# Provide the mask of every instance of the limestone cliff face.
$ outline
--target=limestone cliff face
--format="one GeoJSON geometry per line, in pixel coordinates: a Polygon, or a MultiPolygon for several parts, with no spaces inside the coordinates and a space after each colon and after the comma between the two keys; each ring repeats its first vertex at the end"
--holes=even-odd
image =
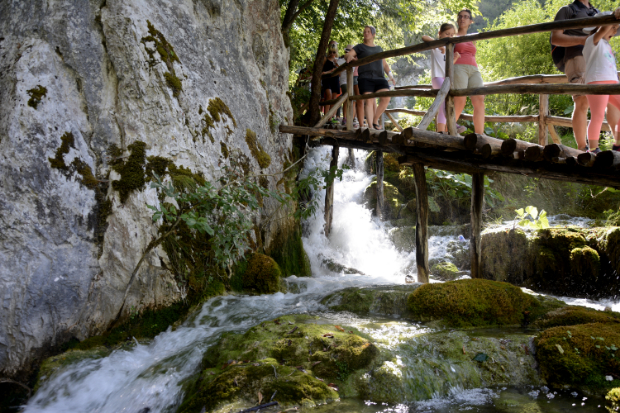
{"type": "MultiPolygon", "coordinates": [[[[218,175],[220,166],[234,158],[249,166],[251,172],[276,173],[290,157],[291,137],[277,133],[277,123],[293,118],[287,94],[288,55],[279,30],[280,11],[277,0],[64,0],[51,1],[0,1],[0,217],[0,374],[13,375],[49,348],[73,336],[81,338],[104,331],[117,314],[131,274],[143,251],[157,233],[146,205],[158,203],[155,191],[146,185],[131,192],[124,202],[112,183],[121,176],[110,168],[109,148],[114,144],[122,150],[121,159],[129,159],[131,143],[145,142],[147,156],[161,156],[212,179],[218,175]],[[272,160],[260,166],[255,149],[262,146],[272,160]],[[209,105],[217,107],[221,98],[219,119],[207,116],[209,105]],[[245,138],[250,132],[257,134],[254,145],[245,138]]],[[[157,249],[148,256],[131,288],[124,309],[166,305],[182,298],[185,291],[161,265],[166,253],[157,249]]],[[[263,231],[266,248],[287,220],[272,219],[263,231]]],[[[273,214],[277,205],[266,202],[263,215],[273,214]]],[[[272,190],[276,185],[277,177],[268,179],[272,190]]]]}

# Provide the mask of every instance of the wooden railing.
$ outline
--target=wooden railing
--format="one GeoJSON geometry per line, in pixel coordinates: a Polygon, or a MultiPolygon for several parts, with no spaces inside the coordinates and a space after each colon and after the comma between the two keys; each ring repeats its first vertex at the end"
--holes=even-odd
{"type": "MultiPolygon", "coordinates": [[[[353,68],[383,59],[416,53],[444,46],[446,50],[446,76],[448,80],[453,78],[453,66],[454,44],[458,43],[551,31],[615,24],[619,22],[613,15],[543,23],[457,37],[440,39],[380,53],[350,62],[336,69],[331,76],[336,76],[346,69],[348,91],[337,99],[322,102],[321,105],[332,105],[331,109],[316,126],[323,126],[345,101],[349,102],[347,113],[347,129],[351,130],[353,126],[354,108],[353,101],[373,99],[385,97],[437,97],[438,90],[422,85],[400,87],[395,90],[361,95],[353,95],[353,68]]],[[[539,114],[523,116],[486,116],[485,120],[491,122],[538,122],[539,126],[538,140],[540,145],[547,145],[549,131],[555,143],[559,143],[559,139],[552,125],[573,126],[569,118],[549,116],[548,100],[550,94],[592,94],[597,95],[620,94],[620,85],[581,85],[566,83],[567,79],[564,75],[545,75],[541,74],[507,79],[488,83],[479,88],[455,89],[453,85],[445,97],[441,97],[442,103],[445,99],[448,133],[456,136],[456,123],[453,99],[457,96],[467,96],[501,94],[539,94],[539,114]]],[[[402,112],[414,114],[426,115],[426,113],[402,109],[390,109],[386,113],[402,112]]],[[[608,124],[604,122],[603,129],[611,130],[608,124]]],[[[461,115],[465,119],[471,119],[471,115],[461,115]]]]}

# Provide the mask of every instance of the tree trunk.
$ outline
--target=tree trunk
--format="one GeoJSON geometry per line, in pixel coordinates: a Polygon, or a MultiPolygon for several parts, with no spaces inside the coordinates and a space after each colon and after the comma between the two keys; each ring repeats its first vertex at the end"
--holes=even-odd
{"type": "Polygon", "coordinates": [[[308,115],[309,115],[309,119],[304,123],[312,125],[316,124],[320,119],[320,111],[319,102],[321,98],[321,75],[327,48],[338,6],[340,0],[330,0],[330,4],[326,15],[322,35],[318,46],[313,68],[312,84],[308,115]]]}
{"type": "Polygon", "coordinates": [[[307,0],[302,6],[298,8],[300,0],[290,0],[284,17],[283,19],[281,31],[283,35],[284,41],[286,46],[289,47],[289,41],[290,43],[289,34],[291,27],[292,29],[293,24],[296,19],[314,0],[307,0]]]}

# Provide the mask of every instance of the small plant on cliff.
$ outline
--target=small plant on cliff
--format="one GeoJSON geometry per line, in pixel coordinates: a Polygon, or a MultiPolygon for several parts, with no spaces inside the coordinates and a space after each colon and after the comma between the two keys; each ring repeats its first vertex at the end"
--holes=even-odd
{"type": "Polygon", "coordinates": [[[513,228],[518,224],[519,226],[532,228],[535,229],[542,229],[549,228],[549,223],[547,218],[547,214],[545,210],[541,210],[539,214],[537,207],[532,206],[527,206],[525,209],[521,208],[515,211],[517,215],[515,218],[513,228]],[[517,224],[517,219],[519,221],[517,224]]]}
{"type": "Polygon", "coordinates": [[[253,176],[244,176],[241,168],[234,165],[231,167],[223,166],[224,173],[218,181],[223,185],[218,189],[209,181],[191,191],[180,191],[170,182],[165,182],[156,174],[151,187],[160,190],[166,197],[175,202],[163,202],[158,205],[147,205],[154,212],[152,218],[154,222],[161,221],[171,226],[160,238],[174,236],[180,224],[184,223],[189,230],[208,235],[213,260],[212,264],[228,269],[244,256],[245,251],[249,249],[249,234],[253,226],[252,218],[257,210],[261,207],[263,198],[271,197],[282,203],[287,201],[281,194],[271,191],[261,186],[253,176]]]}

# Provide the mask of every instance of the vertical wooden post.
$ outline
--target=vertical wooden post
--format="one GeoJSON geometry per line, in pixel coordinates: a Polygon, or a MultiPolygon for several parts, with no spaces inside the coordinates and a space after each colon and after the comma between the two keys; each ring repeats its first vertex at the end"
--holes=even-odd
{"type": "Polygon", "coordinates": [[[540,94],[539,97],[539,110],[538,133],[538,144],[545,147],[548,143],[548,130],[547,125],[546,118],[549,114],[549,95],[540,94]]]}
{"type": "Polygon", "coordinates": [[[424,165],[415,162],[412,166],[414,174],[416,195],[417,210],[416,233],[416,260],[418,276],[418,281],[422,283],[428,283],[430,271],[428,261],[429,254],[428,249],[428,196],[426,179],[424,165]]]}
{"type": "Polygon", "coordinates": [[[354,153],[354,149],[352,148],[348,148],[348,159],[347,164],[353,169],[355,169],[356,163],[354,153]]]}
{"type": "Polygon", "coordinates": [[[471,212],[471,223],[472,231],[470,243],[471,255],[471,278],[481,278],[482,276],[480,267],[481,263],[481,239],[482,217],[482,213],[484,198],[484,173],[474,173],[472,176],[471,212]]]}
{"type": "MultiPolygon", "coordinates": [[[[455,112],[454,105],[454,97],[449,93],[445,101],[446,107],[446,118],[448,134],[451,135],[457,135],[456,124],[455,112]]],[[[448,43],[446,46],[446,52],[445,56],[446,60],[445,74],[450,80],[450,89],[454,91],[454,66],[453,62],[454,54],[454,44],[448,43]]]]}
{"type": "MultiPolygon", "coordinates": [[[[334,190],[335,180],[327,183],[326,189],[325,204],[325,225],[324,230],[326,237],[329,237],[331,230],[333,215],[333,208],[334,190]]],[[[339,148],[337,145],[334,145],[332,149],[332,158],[330,164],[330,172],[335,170],[338,164],[339,148]]]]}
{"type": "Polygon", "coordinates": [[[347,112],[345,115],[347,120],[346,125],[347,130],[353,130],[353,118],[355,113],[355,108],[357,101],[350,100],[350,97],[354,95],[353,74],[353,69],[349,68],[347,71],[347,88],[348,96],[347,101],[348,103],[347,108],[347,112]]]}
{"type": "Polygon", "coordinates": [[[384,188],[383,184],[384,174],[384,166],[383,151],[376,151],[376,176],[377,180],[376,187],[376,195],[377,199],[376,206],[376,213],[379,219],[384,220],[384,188]]]}

